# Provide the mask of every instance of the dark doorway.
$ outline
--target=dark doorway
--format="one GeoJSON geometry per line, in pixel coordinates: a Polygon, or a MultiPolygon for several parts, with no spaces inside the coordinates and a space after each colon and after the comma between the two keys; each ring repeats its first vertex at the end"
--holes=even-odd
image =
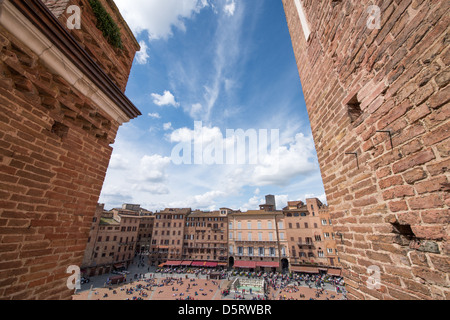
{"type": "Polygon", "coordinates": [[[229,266],[231,269],[234,265],[234,257],[229,257],[229,266]]]}
{"type": "Polygon", "coordinates": [[[289,269],[289,264],[287,259],[286,258],[282,258],[284,259],[281,259],[281,265],[282,271],[285,271],[289,269]]]}

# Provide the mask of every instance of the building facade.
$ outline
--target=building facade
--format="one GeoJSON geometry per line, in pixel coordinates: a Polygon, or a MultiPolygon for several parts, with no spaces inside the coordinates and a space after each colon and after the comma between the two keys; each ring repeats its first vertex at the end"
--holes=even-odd
{"type": "Polygon", "coordinates": [[[112,0],[30,1],[8,0],[0,2],[0,171],[1,186],[0,225],[0,298],[5,299],[71,299],[73,292],[67,285],[67,269],[82,262],[94,214],[112,152],[111,146],[121,125],[141,114],[124,94],[130,69],[139,45],[112,0]],[[105,37],[97,20],[106,16],[112,17],[109,22],[117,28],[116,37],[120,37],[120,45],[113,44],[105,37]],[[79,26],[73,28],[66,22],[74,15],[66,10],[72,4],[80,9],[79,26]],[[90,5],[96,2],[96,10],[90,5]]]}
{"type": "Polygon", "coordinates": [[[250,210],[245,212],[224,208],[214,211],[169,208],[153,214],[137,205],[124,205],[106,212],[103,205],[98,206],[93,222],[83,265],[83,273],[89,276],[96,275],[118,269],[128,267],[134,257],[139,254],[148,256],[148,262],[150,266],[185,267],[216,267],[252,271],[272,271],[340,274],[338,254],[336,250],[335,235],[329,216],[328,208],[317,199],[307,199],[306,204],[301,201],[292,201],[282,210],[276,210],[274,196],[267,196],[266,203],[261,205],[259,210],[250,210]],[[151,229],[150,245],[144,242],[151,229]]]}
{"type": "Polygon", "coordinates": [[[449,197],[450,129],[449,104],[450,94],[448,30],[449,1],[334,1],[282,0],[284,7],[313,134],[333,225],[337,238],[337,245],[350,299],[450,299],[449,278],[449,197]]]}
{"type": "Polygon", "coordinates": [[[133,261],[136,255],[141,252],[144,237],[147,238],[148,234],[147,228],[141,227],[145,224],[150,220],[149,216],[150,212],[143,210],[138,206],[133,207],[132,210],[125,208],[130,208],[125,205],[121,208],[116,208],[109,211],[104,210],[104,205],[98,205],[94,218],[88,242],[81,267],[82,274],[88,277],[109,273],[114,270],[120,270],[128,267],[133,261]]]}
{"type": "Polygon", "coordinates": [[[335,235],[327,206],[323,205],[317,197],[312,199],[306,199],[306,204],[301,201],[292,201],[288,202],[288,206],[283,209],[283,213],[285,218],[286,232],[288,241],[290,266],[292,271],[306,272],[309,271],[317,273],[319,268],[324,269],[322,271],[328,271],[328,267],[339,267],[338,254],[336,248],[335,235]]]}
{"type": "Polygon", "coordinates": [[[141,212],[140,217],[140,221],[138,234],[137,239],[136,250],[138,253],[148,255],[150,251],[152,238],[154,221],[154,217],[153,213],[147,211],[145,212],[141,212]]]}
{"type": "Polygon", "coordinates": [[[191,209],[183,208],[185,209],[180,209],[166,208],[165,210],[155,213],[149,258],[150,265],[157,266],[170,260],[181,260],[183,253],[184,236],[186,220],[187,216],[191,213],[191,209]]]}
{"type": "Polygon", "coordinates": [[[189,261],[214,263],[214,265],[226,266],[228,256],[227,252],[228,238],[227,234],[228,228],[228,220],[227,215],[229,209],[221,209],[217,211],[208,212],[200,211],[194,211],[187,216],[185,226],[182,260],[189,261]]]}
{"type": "Polygon", "coordinates": [[[229,267],[247,269],[251,271],[273,271],[288,270],[289,266],[288,257],[289,257],[287,236],[286,232],[284,214],[280,211],[276,211],[275,203],[272,199],[273,196],[266,197],[266,204],[261,205],[259,210],[250,210],[246,212],[236,212],[229,215],[228,224],[229,267]]]}

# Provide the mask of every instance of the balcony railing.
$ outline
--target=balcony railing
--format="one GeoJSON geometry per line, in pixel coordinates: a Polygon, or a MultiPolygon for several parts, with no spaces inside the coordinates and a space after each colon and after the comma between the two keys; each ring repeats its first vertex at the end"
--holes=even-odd
{"type": "Polygon", "coordinates": [[[301,248],[305,246],[305,247],[309,247],[310,249],[315,248],[315,244],[312,242],[305,243],[301,242],[297,242],[297,245],[301,248]]]}

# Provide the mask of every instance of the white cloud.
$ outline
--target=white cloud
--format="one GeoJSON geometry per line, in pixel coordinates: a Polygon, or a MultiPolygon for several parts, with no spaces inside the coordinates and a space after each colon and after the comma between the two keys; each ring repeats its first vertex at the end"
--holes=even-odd
{"type": "Polygon", "coordinates": [[[163,129],[166,131],[173,129],[172,127],[172,123],[170,122],[166,123],[163,124],[163,129]]]}
{"type": "Polygon", "coordinates": [[[248,200],[248,202],[242,205],[239,209],[240,210],[243,212],[245,212],[249,210],[255,210],[259,209],[259,205],[263,204],[265,200],[257,195],[254,196],[248,200]]]}
{"type": "Polygon", "coordinates": [[[193,210],[198,209],[217,210],[215,203],[217,198],[221,198],[225,196],[225,192],[218,190],[212,190],[214,191],[209,191],[205,193],[189,197],[184,200],[172,202],[169,205],[169,207],[184,208],[192,208],[193,210]]]}
{"type": "Polygon", "coordinates": [[[236,4],[235,0],[228,0],[224,7],[224,11],[225,11],[227,15],[232,16],[234,15],[236,8],[236,4]]]}
{"type": "Polygon", "coordinates": [[[110,185],[105,185],[102,191],[102,193],[100,201],[101,203],[108,202],[109,205],[115,206],[119,206],[123,203],[132,202],[133,196],[132,198],[132,193],[128,190],[124,190],[122,187],[110,185]]]}
{"type": "Polygon", "coordinates": [[[174,131],[170,134],[169,138],[171,142],[191,142],[194,137],[194,131],[190,129],[186,128],[181,128],[174,131]]]}
{"type": "MultiPolygon", "coordinates": [[[[246,202],[248,203],[243,204],[239,209],[244,212],[250,210],[257,210],[259,209],[259,205],[265,204],[265,198],[258,195],[255,195],[246,202]]],[[[284,194],[280,195],[275,195],[276,210],[281,210],[285,207],[287,206],[287,202],[290,201],[288,196],[287,194],[284,194]]]]}
{"type": "Polygon", "coordinates": [[[223,140],[223,136],[221,130],[217,127],[211,127],[213,128],[202,126],[201,129],[199,128],[193,130],[185,127],[178,129],[174,131],[170,134],[169,138],[171,142],[191,142],[195,140],[200,141],[205,145],[214,141],[217,139],[223,140]]]}
{"type": "Polygon", "coordinates": [[[151,118],[157,119],[161,119],[161,117],[159,113],[148,113],[148,116],[151,118]]]}
{"type": "MultiPolygon", "coordinates": [[[[225,161],[229,166],[224,171],[230,184],[248,185],[258,187],[270,185],[286,186],[294,179],[301,175],[307,175],[317,170],[317,166],[315,162],[315,148],[313,139],[300,133],[289,139],[285,139],[284,144],[280,145],[265,145],[261,143],[261,137],[256,132],[256,137],[259,141],[259,146],[256,147],[253,159],[256,163],[250,163],[250,158],[246,158],[243,165],[238,165],[236,160],[239,159],[243,160],[246,155],[237,154],[238,148],[237,136],[228,136],[217,127],[207,127],[203,126],[199,127],[196,126],[194,130],[185,127],[173,131],[167,136],[169,141],[173,143],[188,143],[196,144],[198,149],[200,147],[204,157],[203,162],[209,156],[213,149],[224,155],[219,157],[218,161],[223,160],[222,162],[216,162],[214,157],[213,164],[223,164],[225,161]],[[229,163],[227,155],[230,150],[235,150],[234,154],[235,158],[233,163],[229,163]],[[221,149],[215,150],[216,146],[221,149]]],[[[250,157],[250,144],[248,144],[243,151],[248,153],[250,157]]],[[[237,135],[237,130],[233,133],[237,135]]]]}
{"type": "MultiPolygon", "coordinates": [[[[145,151],[133,146],[133,142],[119,140],[120,144],[116,146],[110,169],[101,200],[109,204],[117,205],[120,201],[138,203],[151,210],[158,210],[167,207],[185,207],[204,210],[214,210],[222,206],[231,207],[235,209],[247,210],[258,209],[260,204],[265,202],[264,196],[265,192],[276,194],[276,185],[285,186],[294,180],[298,183],[283,190],[276,196],[277,208],[281,209],[285,206],[289,196],[289,200],[305,200],[302,194],[308,197],[317,197],[325,202],[323,191],[312,188],[312,184],[320,180],[317,169],[309,157],[310,139],[298,133],[290,142],[280,146],[280,153],[286,160],[280,159],[279,172],[269,172],[270,166],[265,164],[256,165],[184,165],[178,166],[172,165],[172,158],[156,154],[139,155],[145,151]],[[254,186],[248,200],[244,205],[231,199],[241,196],[246,188],[254,186]],[[264,167],[267,171],[267,175],[261,175],[258,167],[264,167]],[[309,168],[314,168],[312,175],[309,168]]],[[[195,136],[202,137],[206,142],[221,138],[225,141],[218,127],[205,127],[200,131],[182,128],[169,133],[166,137],[175,142],[192,142],[195,136]]]]}
{"type": "Polygon", "coordinates": [[[287,202],[289,201],[288,195],[284,194],[285,195],[275,195],[275,199],[276,207],[277,210],[281,210],[285,207],[287,206],[287,202]]]}
{"type": "MultiPolygon", "coordinates": [[[[220,1],[220,9],[216,11],[217,16],[217,27],[213,38],[209,45],[211,55],[199,65],[194,70],[208,70],[197,74],[193,69],[190,64],[184,65],[177,65],[173,73],[185,85],[190,87],[194,95],[190,99],[194,105],[183,105],[184,110],[188,114],[195,120],[209,121],[225,98],[234,95],[233,88],[239,88],[239,81],[238,77],[241,72],[239,66],[246,58],[247,54],[248,42],[243,40],[243,36],[246,32],[243,27],[245,20],[243,6],[236,7],[235,0],[220,1]],[[229,19],[232,14],[232,23],[229,19]],[[188,68],[191,70],[184,70],[188,68]]],[[[231,106],[225,106],[222,110],[228,109],[231,106]]]]}
{"type": "Polygon", "coordinates": [[[300,200],[305,202],[306,204],[306,199],[316,198],[320,200],[323,204],[327,204],[327,200],[326,195],[325,193],[321,194],[315,194],[311,193],[313,194],[306,194],[302,197],[300,197],[300,200]]]}
{"type": "Polygon", "coordinates": [[[166,185],[162,183],[158,183],[152,184],[143,183],[141,184],[136,184],[132,186],[132,190],[135,191],[147,193],[155,195],[165,195],[170,193],[169,189],[166,185]]]}
{"type": "MultiPolygon", "coordinates": [[[[193,188],[191,192],[197,192],[200,188],[216,192],[218,193],[203,193],[205,197],[223,193],[228,198],[239,196],[245,187],[255,187],[252,198],[244,204],[235,203],[237,209],[243,210],[258,209],[260,204],[264,204],[264,199],[261,199],[262,187],[280,188],[286,188],[294,181],[298,181],[299,188],[316,192],[311,186],[311,179],[316,182],[317,165],[315,159],[313,139],[302,134],[297,134],[290,139],[285,138],[285,143],[278,148],[278,155],[268,152],[257,165],[246,164],[242,165],[215,165],[181,166],[179,170],[183,173],[183,178],[179,177],[179,181],[190,181],[185,185],[193,188]]],[[[204,152],[207,145],[211,145],[219,140],[225,147],[225,154],[233,145],[234,140],[223,136],[219,127],[202,127],[195,130],[187,128],[177,129],[167,136],[172,143],[192,143],[203,139],[204,152]]],[[[295,189],[288,191],[289,187],[283,193],[276,196],[277,208],[281,209],[286,206],[290,194],[297,193],[295,189]]],[[[178,204],[191,204],[195,207],[205,203],[200,201],[203,197],[198,196],[190,199],[188,203],[184,201],[178,204]]],[[[220,205],[229,206],[226,202],[220,205]]],[[[191,151],[195,150],[194,144],[191,151]]],[[[214,199],[224,199],[218,197],[214,199]]],[[[202,161],[206,162],[205,157],[202,161]]]]}
{"type": "Polygon", "coordinates": [[[160,95],[155,93],[151,94],[154,100],[153,101],[156,105],[161,106],[172,105],[170,106],[178,107],[179,105],[179,103],[175,101],[175,98],[173,94],[169,91],[165,91],[163,95],[160,95]]]}
{"type": "Polygon", "coordinates": [[[128,168],[129,166],[129,162],[126,156],[117,153],[113,153],[111,157],[110,164],[110,166],[109,167],[113,169],[123,170],[128,168]]]}
{"type": "Polygon", "coordinates": [[[301,134],[297,134],[292,142],[287,145],[280,146],[278,154],[274,152],[267,153],[260,161],[260,164],[255,167],[248,181],[251,185],[260,186],[275,184],[273,185],[286,185],[294,178],[300,175],[309,173],[317,170],[317,166],[313,161],[315,147],[312,138],[308,138],[301,134]]]}
{"type": "Polygon", "coordinates": [[[138,171],[139,176],[135,178],[142,181],[153,182],[161,182],[166,180],[167,176],[165,172],[166,168],[168,167],[171,162],[170,158],[166,157],[162,157],[161,155],[145,155],[140,161],[138,171]]]}
{"type": "Polygon", "coordinates": [[[198,103],[194,104],[193,103],[191,110],[190,108],[189,113],[191,117],[191,118],[196,119],[201,119],[201,116],[203,112],[203,108],[202,104],[198,103]]]}
{"type": "Polygon", "coordinates": [[[140,51],[136,53],[136,60],[138,64],[146,64],[148,59],[149,59],[148,48],[148,47],[145,41],[140,41],[139,43],[141,47],[141,49],[140,51]]]}
{"type": "Polygon", "coordinates": [[[133,32],[137,35],[147,30],[150,39],[167,39],[172,36],[174,28],[184,31],[186,31],[185,20],[190,19],[204,8],[208,6],[207,0],[135,0],[131,1],[127,0],[116,0],[115,2],[133,32]]]}

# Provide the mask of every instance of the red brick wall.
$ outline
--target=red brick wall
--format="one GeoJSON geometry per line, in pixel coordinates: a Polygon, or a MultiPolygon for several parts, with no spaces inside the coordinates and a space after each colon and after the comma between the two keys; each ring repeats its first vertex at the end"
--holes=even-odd
{"type": "Polygon", "coordinates": [[[450,199],[448,179],[450,162],[449,103],[450,96],[449,75],[449,1],[402,0],[366,1],[302,1],[311,31],[309,41],[305,40],[294,0],[283,0],[287,19],[310,119],[328,201],[335,231],[342,234],[342,244],[338,240],[338,248],[351,299],[449,299],[449,207],[450,199]],[[368,6],[378,4],[381,10],[381,29],[367,28],[368,6]],[[381,286],[376,290],[367,285],[369,266],[377,266],[381,273],[381,286]],[[349,114],[349,105],[359,103],[361,115],[352,119],[349,114]],[[391,131],[392,147],[389,134],[376,131],[391,131]]]}
{"type": "MultiPolygon", "coordinates": [[[[97,27],[97,20],[90,5],[88,0],[69,0],[62,3],[58,2],[59,6],[52,6],[52,1],[49,0],[47,4],[54,12],[61,12],[61,5],[64,4],[66,8],[74,4],[79,7],[81,11],[81,29],[73,29],[68,30],[88,53],[91,57],[108,75],[123,92],[125,91],[133,61],[136,51],[140,50],[139,45],[112,0],[101,0],[101,3],[117,24],[121,31],[121,37],[123,45],[123,49],[119,49],[112,46],[106,42],[102,33],[97,27]]],[[[68,19],[73,13],[68,14],[66,9],[58,16],[58,20],[65,26],[68,19]]]]}
{"type": "MultiPolygon", "coordinates": [[[[51,73],[31,50],[2,27],[0,27],[0,251],[0,299],[71,299],[73,291],[68,289],[66,283],[69,276],[66,271],[70,265],[81,265],[92,222],[112,151],[111,145],[115,139],[119,124],[90,100],[71,86],[61,77],[51,73]]],[[[74,32],[82,40],[81,44],[116,82],[124,92],[136,48],[132,35],[127,34],[123,37],[126,50],[123,55],[113,54],[110,47],[87,22],[91,18],[82,12],[84,29],[74,32]],[[94,55],[91,43],[104,49],[101,55],[94,55]]],[[[119,25],[124,28],[124,22],[119,25]]]]}
{"type": "Polygon", "coordinates": [[[69,265],[80,265],[83,255],[96,206],[109,162],[112,149],[109,145],[114,141],[118,125],[99,110],[87,99],[72,89],[59,77],[49,73],[39,62],[37,57],[1,27],[0,32],[1,51],[0,72],[0,178],[2,182],[0,193],[0,297],[18,299],[68,299],[72,293],[66,288],[66,270],[69,265]]]}

